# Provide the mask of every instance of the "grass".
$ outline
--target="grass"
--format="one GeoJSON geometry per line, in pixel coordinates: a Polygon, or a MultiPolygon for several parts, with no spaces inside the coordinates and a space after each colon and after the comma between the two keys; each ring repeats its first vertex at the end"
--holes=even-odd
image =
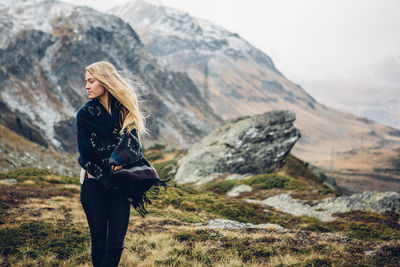
{"type": "Polygon", "coordinates": [[[58,225],[42,222],[28,222],[20,225],[0,228],[0,254],[6,258],[11,258],[15,260],[20,260],[26,257],[36,260],[47,255],[55,255],[56,260],[64,260],[72,256],[80,254],[85,251],[89,244],[90,238],[88,232],[77,229],[67,225],[58,225]]]}
{"type": "MultiPolygon", "coordinates": [[[[242,230],[233,232],[209,229],[192,229],[174,234],[174,239],[185,246],[181,248],[171,250],[175,254],[168,259],[168,264],[172,263],[181,266],[182,262],[187,261],[197,261],[203,266],[214,266],[217,262],[222,262],[228,257],[234,258],[238,257],[240,262],[248,266],[342,266],[345,264],[353,266],[378,266],[377,263],[381,262],[383,258],[375,257],[366,257],[363,250],[371,250],[375,249],[377,255],[381,254],[388,253],[387,247],[383,246],[376,248],[374,243],[356,241],[348,240],[344,243],[339,243],[340,237],[334,237],[325,239],[311,233],[297,232],[278,235],[277,233],[256,231],[249,234],[242,230]],[[280,263],[273,265],[272,263],[277,261],[280,263]]],[[[391,243],[390,247],[397,253],[399,242],[391,243]]],[[[389,261],[399,264],[400,260],[392,257],[389,261]]]]}
{"type": "Polygon", "coordinates": [[[306,189],[304,185],[298,182],[294,178],[284,175],[278,174],[272,173],[274,174],[261,174],[253,176],[249,178],[237,180],[220,180],[207,183],[203,186],[204,190],[212,191],[218,194],[225,194],[236,186],[244,184],[249,185],[254,188],[261,189],[283,188],[288,189],[297,189],[301,190],[306,189]]]}
{"type": "MultiPolygon", "coordinates": [[[[354,211],[334,214],[337,218],[334,222],[321,222],[314,218],[287,214],[236,198],[229,198],[224,194],[238,184],[247,184],[254,188],[255,193],[266,194],[279,190],[298,194],[310,199],[321,197],[324,189],[320,181],[304,169],[304,164],[294,158],[291,164],[297,168],[287,166],[278,173],[257,175],[241,180],[211,182],[199,188],[177,184],[172,181],[167,191],[161,190],[159,194],[150,196],[154,204],[147,207],[150,213],[144,220],[132,212],[120,266],[305,266],[399,266],[400,238],[399,215],[393,212],[380,214],[373,212],[354,211]],[[237,230],[209,229],[193,223],[203,223],[216,218],[222,218],[251,223],[276,223],[288,229],[284,231],[261,229],[243,229],[237,230]]],[[[90,266],[90,235],[84,215],[79,203],[79,179],[56,175],[45,170],[30,168],[0,174],[1,179],[14,178],[19,182],[15,185],[0,185],[0,205],[1,209],[0,222],[0,266],[90,266]],[[20,216],[21,220],[12,216],[20,216]]],[[[157,147],[151,150],[157,162],[154,166],[162,179],[175,174],[179,154],[159,155],[163,148],[157,147]]],[[[336,194],[328,190],[328,194],[336,194]]]]}
{"type": "Polygon", "coordinates": [[[50,171],[37,168],[22,168],[24,169],[19,169],[6,172],[0,173],[0,179],[16,179],[19,185],[32,185],[32,183],[37,185],[58,184],[74,184],[79,185],[79,178],[75,177],[72,177],[64,175],[60,175],[52,173],[50,171]]]}
{"type": "MultiPolygon", "coordinates": [[[[344,218],[339,218],[332,222],[322,222],[315,218],[304,216],[296,216],[273,210],[265,211],[265,208],[253,203],[244,202],[243,200],[227,197],[218,193],[196,190],[188,186],[184,186],[176,184],[173,184],[168,190],[154,197],[154,203],[149,208],[150,212],[156,214],[164,214],[163,216],[177,219],[183,222],[204,222],[206,218],[223,218],[246,223],[260,224],[261,223],[274,223],[290,229],[314,231],[323,233],[328,232],[333,232],[340,233],[352,238],[373,241],[371,240],[384,241],[395,240],[400,238],[400,230],[396,218],[392,219],[391,223],[387,222],[386,225],[380,221],[365,222],[348,220],[344,218]],[[166,214],[165,210],[174,211],[166,214]],[[178,216],[179,210],[183,212],[178,216]]],[[[369,217],[379,217],[378,213],[369,212],[369,217]]]]}

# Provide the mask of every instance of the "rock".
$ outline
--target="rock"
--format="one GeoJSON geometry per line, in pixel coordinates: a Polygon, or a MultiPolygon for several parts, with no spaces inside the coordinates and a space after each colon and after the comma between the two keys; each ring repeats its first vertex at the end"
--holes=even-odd
{"type": "Polygon", "coordinates": [[[227,121],[217,129],[192,146],[186,155],[178,163],[179,167],[175,179],[179,183],[194,183],[213,173],[231,173],[242,174],[251,173],[255,174],[264,173],[270,173],[283,164],[286,157],[296,142],[300,137],[300,132],[292,125],[295,119],[295,115],[292,111],[276,110],[253,116],[241,117],[227,121]]]}
{"type": "Polygon", "coordinates": [[[266,206],[271,206],[281,211],[294,215],[301,215],[313,217],[323,221],[331,221],[335,219],[332,215],[338,212],[347,212],[353,210],[369,210],[381,213],[385,211],[394,211],[400,214],[400,194],[396,192],[380,192],[371,191],[367,192],[359,193],[353,195],[334,198],[329,198],[315,202],[312,206],[301,202],[300,200],[294,199],[290,196],[286,194],[282,194],[267,198],[262,201],[256,200],[247,200],[248,202],[257,203],[266,206]]]}
{"type": "Polygon", "coordinates": [[[0,179],[0,183],[3,184],[16,184],[17,182],[17,180],[15,179],[2,179],[1,181],[0,179]]]}
{"type": "Polygon", "coordinates": [[[221,175],[217,173],[213,173],[204,177],[202,178],[204,179],[199,180],[194,184],[196,185],[202,185],[209,182],[219,178],[220,176],[221,175]]]}
{"type": "Polygon", "coordinates": [[[207,225],[205,226],[209,228],[230,229],[234,229],[253,228],[266,229],[282,231],[286,231],[286,228],[276,224],[269,224],[271,223],[263,224],[257,224],[257,225],[249,223],[243,223],[231,220],[223,219],[217,219],[213,220],[209,220],[207,225]]]}
{"type": "Polygon", "coordinates": [[[260,204],[274,207],[274,208],[293,215],[313,217],[325,222],[334,220],[335,218],[331,216],[332,213],[324,211],[318,211],[308,205],[302,203],[298,200],[294,199],[289,195],[285,194],[281,194],[271,197],[270,197],[258,202],[260,204]]]}
{"type": "Polygon", "coordinates": [[[243,184],[235,187],[228,192],[227,195],[231,197],[235,197],[239,195],[244,192],[250,192],[252,191],[252,187],[248,185],[243,184]]]}
{"type": "Polygon", "coordinates": [[[249,174],[240,174],[234,173],[232,174],[231,174],[224,179],[227,180],[239,180],[249,178],[253,175],[249,174]]]}
{"type": "Polygon", "coordinates": [[[333,213],[336,212],[346,212],[352,210],[370,210],[375,211],[381,213],[385,211],[394,211],[400,214],[400,194],[397,192],[383,192],[369,191],[367,192],[357,193],[350,196],[345,196],[334,198],[328,198],[318,202],[316,204],[313,208],[320,209],[324,209],[328,210],[333,213]]]}
{"type": "Polygon", "coordinates": [[[0,44],[0,78],[1,82],[0,95],[0,123],[6,126],[29,140],[46,147],[53,147],[60,151],[73,153],[77,152],[76,147],[75,116],[77,111],[88,99],[82,81],[85,74],[85,66],[100,60],[106,60],[114,64],[118,71],[124,73],[140,97],[141,102],[147,102],[142,107],[147,119],[147,126],[151,133],[148,138],[186,148],[223,121],[203,99],[202,92],[189,77],[187,73],[171,71],[167,68],[160,66],[144,47],[137,33],[123,20],[113,15],[102,13],[90,8],[76,6],[58,1],[40,0],[36,1],[7,1],[1,3],[0,44]]]}

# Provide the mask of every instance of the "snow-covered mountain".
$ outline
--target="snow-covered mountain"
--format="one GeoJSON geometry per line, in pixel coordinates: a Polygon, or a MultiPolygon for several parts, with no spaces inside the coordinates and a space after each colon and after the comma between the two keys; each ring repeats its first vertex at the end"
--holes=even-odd
{"type": "MultiPolygon", "coordinates": [[[[133,0],[125,4],[113,7],[109,12],[121,17],[135,29],[148,50],[157,60],[161,64],[178,71],[185,71],[195,82],[199,88],[209,88],[209,102],[214,111],[225,119],[243,115],[252,115],[275,109],[289,109],[295,111],[297,118],[295,124],[301,131],[302,137],[292,151],[296,156],[316,164],[342,153],[362,148],[391,148],[400,146],[400,131],[392,128],[383,126],[370,120],[327,107],[319,103],[315,99],[305,92],[301,86],[293,83],[281,74],[268,56],[248,43],[237,34],[228,31],[207,21],[195,18],[184,12],[142,0],[133,0]]],[[[207,99],[207,90],[202,89],[205,94],[207,99]]]]}
{"type": "Polygon", "coordinates": [[[134,0],[111,9],[110,13],[117,15],[130,23],[132,27],[138,31],[141,39],[150,53],[157,58],[159,63],[175,70],[187,72],[193,79],[199,88],[203,88],[205,83],[204,74],[207,67],[209,82],[209,89],[211,94],[210,103],[214,110],[224,118],[229,118],[241,115],[258,113],[266,104],[271,109],[276,108],[287,102],[296,102],[304,107],[313,108],[315,100],[307,94],[299,86],[275,82],[284,76],[275,67],[270,57],[251,45],[237,34],[228,31],[207,21],[192,17],[187,13],[174,9],[140,0],[134,0]]]}
{"type": "Polygon", "coordinates": [[[2,1],[0,7],[0,76],[1,80],[0,91],[0,123],[20,134],[37,143],[71,151],[76,149],[74,124],[76,111],[87,99],[83,81],[86,66],[96,61],[105,60],[112,62],[120,70],[126,73],[140,85],[137,89],[145,103],[143,107],[149,116],[148,125],[152,133],[152,138],[166,142],[179,143],[184,146],[196,140],[221,121],[202,101],[200,91],[186,74],[172,71],[160,66],[148,55],[135,31],[126,23],[116,16],[102,13],[87,7],[80,7],[53,0],[2,1]]]}

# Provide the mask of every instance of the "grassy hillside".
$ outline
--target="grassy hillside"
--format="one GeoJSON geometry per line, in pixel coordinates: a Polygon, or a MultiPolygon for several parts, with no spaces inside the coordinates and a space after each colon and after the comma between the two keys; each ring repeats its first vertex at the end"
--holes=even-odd
{"type": "MultiPolygon", "coordinates": [[[[341,194],[324,186],[320,180],[307,170],[299,159],[289,157],[283,169],[274,174],[264,174],[237,181],[214,181],[202,186],[180,185],[173,183],[167,191],[162,190],[158,196],[151,196],[154,205],[149,206],[150,213],[144,220],[131,208],[131,217],[125,244],[127,248],[123,253],[120,266],[349,266],[395,266],[400,264],[400,236],[399,215],[388,212],[384,214],[356,211],[334,215],[338,218],[333,222],[321,222],[314,218],[286,214],[242,200],[248,198],[260,199],[283,192],[307,200],[320,199],[341,194]],[[206,227],[208,220],[217,218],[255,224],[272,223],[283,226],[286,230],[276,227],[233,229],[210,229],[206,227]],[[224,193],[239,183],[250,184],[254,189],[250,196],[245,194],[238,197],[227,197],[224,193]]],[[[77,177],[60,176],[41,169],[21,169],[0,174],[0,179],[16,179],[18,183],[9,185],[0,183],[0,266],[90,266],[90,237],[86,219],[79,200],[80,185],[77,177]]],[[[157,146],[144,152],[162,177],[172,176],[176,170],[177,161],[185,151],[164,151],[164,147],[157,146]]]]}

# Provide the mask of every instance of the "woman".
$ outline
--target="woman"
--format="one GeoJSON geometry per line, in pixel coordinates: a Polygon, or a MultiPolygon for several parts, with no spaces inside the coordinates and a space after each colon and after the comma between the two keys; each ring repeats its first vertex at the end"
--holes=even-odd
{"type": "MultiPolygon", "coordinates": [[[[124,245],[124,241],[129,221],[131,203],[137,210],[139,204],[143,206],[143,202],[149,202],[143,193],[158,182],[154,182],[139,193],[135,193],[129,197],[124,189],[130,186],[132,180],[125,180],[125,185],[119,180],[120,176],[116,175],[128,166],[136,165],[144,160],[140,144],[140,136],[147,132],[145,125],[145,118],[139,109],[137,97],[134,91],[117,72],[114,66],[110,63],[102,61],[91,64],[86,69],[85,81],[87,93],[90,100],[78,110],[76,119],[77,139],[79,154],[79,162],[81,166],[81,202],[88,221],[91,237],[91,258],[94,266],[118,266],[124,245]],[[123,143],[128,147],[127,151],[121,151],[123,143]],[[137,202],[132,203],[134,197],[137,202]]],[[[148,169],[156,176],[155,170],[148,164],[148,169]]]]}

